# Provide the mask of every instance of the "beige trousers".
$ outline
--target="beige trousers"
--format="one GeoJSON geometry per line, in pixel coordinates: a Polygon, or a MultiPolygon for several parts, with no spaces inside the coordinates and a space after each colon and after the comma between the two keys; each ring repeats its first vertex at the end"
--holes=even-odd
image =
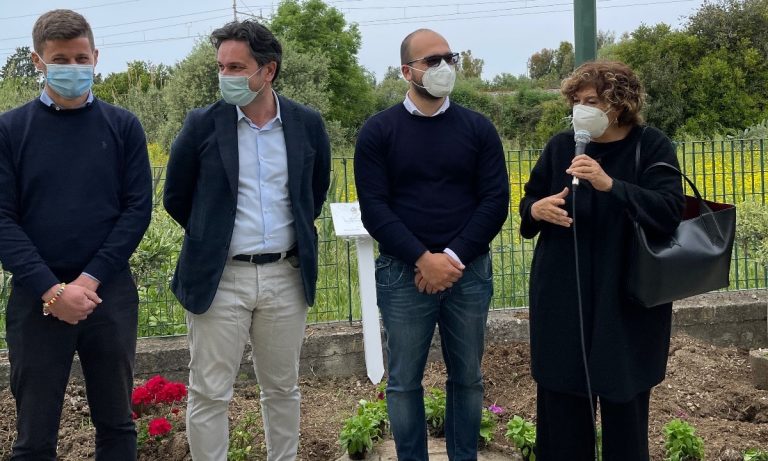
{"type": "Polygon", "coordinates": [[[217,292],[208,311],[199,315],[187,313],[188,337],[191,356],[187,416],[187,432],[192,458],[196,461],[226,461],[229,441],[228,407],[246,343],[251,340],[253,365],[260,388],[260,400],[269,461],[295,461],[298,446],[300,411],[300,393],[298,385],[298,372],[300,353],[306,322],[307,308],[296,258],[289,258],[270,264],[256,265],[245,262],[231,261],[225,266],[217,292]]]}

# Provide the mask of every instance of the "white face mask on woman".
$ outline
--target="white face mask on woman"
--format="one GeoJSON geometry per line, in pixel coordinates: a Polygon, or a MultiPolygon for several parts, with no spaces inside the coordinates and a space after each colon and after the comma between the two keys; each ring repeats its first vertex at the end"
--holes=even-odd
{"type": "Polygon", "coordinates": [[[580,104],[573,105],[572,120],[574,131],[584,130],[588,131],[593,139],[602,136],[610,124],[607,113],[596,107],[580,104]]]}

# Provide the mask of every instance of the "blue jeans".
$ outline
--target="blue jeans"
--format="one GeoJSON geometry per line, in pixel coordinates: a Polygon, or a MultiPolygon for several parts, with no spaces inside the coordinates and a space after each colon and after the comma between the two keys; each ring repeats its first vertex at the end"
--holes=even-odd
{"type": "Polygon", "coordinates": [[[376,262],[376,277],[378,302],[386,334],[386,345],[389,376],[387,391],[388,412],[399,461],[419,461],[428,460],[426,427],[422,384],[423,374],[435,325],[439,326],[443,357],[447,367],[445,436],[449,460],[477,460],[477,447],[483,399],[481,364],[484,348],[485,328],[489,304],[493,293],[490,255],[484,253],[467,266],[460,280],[451,288],[443,292],[431,295],[419,292],[414,282],[414,267],[388,255],[380,255],[376,262]]]}

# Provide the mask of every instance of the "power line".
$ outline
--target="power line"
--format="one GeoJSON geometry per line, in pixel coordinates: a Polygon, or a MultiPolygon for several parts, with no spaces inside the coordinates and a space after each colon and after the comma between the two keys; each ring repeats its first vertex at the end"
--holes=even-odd
{"type": "MultiPolygon", "coordinates": [[[[102,7],[115,5],[129,3],[135,3],[141,0],[123,0],[121,1],[101,4],[89,6],[81,7],[74,7],[69,9],[76,10],[81,10],[98,8],[102,7]]],[[[30,14],[15,16],[4,17],[0,17],[0,20],[17,19],[29,17],[38,17],[44,13],[33,13],[35,14],[30,14]]]]}
{"type": "Polygon", "coordinates": [[[225,16],[209,17],[207,18],[192,20],[179,23],[161,25],[150,28],[129,31],[103,35],[100,35],[96,38],[99,40],[105,38],[144,32],[172,27],[176,26],[185,25],[193,23],[217,20],[230,17],[227,15],[225,16]]]}
{"type": "MultiPolygon", "coordinates": [[[[360,26],[369,26],[386,25],[407,24],[427,20],[433,22],[480,19],[498,17],[505,17],[538,14],[567,12],[572,11],[572,2],[556,3],[544,5],[532,5],[517,7],[470,11],[451,13],[445,13],[433,15],[426,15],[399,17],[378,19],[356,22],[360,26]],[[515,10],[528,10],[538,8],[560,7],[558,6],[570,6],[566,9],[529,12],[486,15],[486,13],[496,13],[515,10]],[[484,14],[480,16],[467,17],[474,14],[484,14]]],[[[662,0],[662,1],[639,3],[626,4],[603,6],[599,6],[598,9],[656,5],[699,1],[697,0],[662,0]]],[[[613,0],[603,0],[601,3],[607,2],[613,0]]]]}
{"type": "MultiPolygon", "coordinates": [[[[103,26],[93,27],[93,31],[97,31],[109,28],[124,26],[126,25],[141,24],[160,21],[168,19],[176,19],[178,18],[223,11],[229,11],[229,8],[220,9],[209,10],[163,17],[145,19],[103,26]]],[[[0,42],[30,38],[29,34],[23,36],[0,38],[0,42]]],[[[100,36],[98,33],[94,35],[100,36]]]]}

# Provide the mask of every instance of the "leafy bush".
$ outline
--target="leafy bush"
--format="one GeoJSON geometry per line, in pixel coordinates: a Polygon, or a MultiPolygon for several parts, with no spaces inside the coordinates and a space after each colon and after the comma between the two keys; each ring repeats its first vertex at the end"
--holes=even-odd
{"type": "Polygon", "coordinates": [[[492,440],[496,429],[499,416],[504,411],[499,407],[493,404],[491,407],[482,409],[481,420],[479,430],[479,436],[481,441],[487,444],[492,440]]]}
{"type": "Polygon", "coordinates": [[[231,431],[227,456],[228,461],[244,461],[254,459],[255,451],[253,445],[255,434],[261,431],[261,427],[257,413],[253,412],[247,412],[244,416],[231,431]]]}
{"type": "Polygon", "coordinates": [[[695,435],[695,429],[688,423],[679,419],[674,419],[665,425],[663,429],[665,437],[665,446],[666,452],[665,461],[691,461],[704,459],[704,447],[702,438],[695,435]]]}
{"type": "Polygon", "coordinates": [[[526,461],[535,461],[536,435],[536,429],[534,424],[517,415],[507,422],[507,429],[505,436],[508,440],[512,441],[520,451],[526,461]]]}
{"type": "Polygon", "coordinates": [[[766,451],[755,449],[748,449],[744,454],[744,461],[768,461],[768,451],[766,451]]]}
{"type": "Polygon", "coordinates": [[[446,395],[443,390],[435,388],[430,388],[424,397],[425,415],[427,423],[431,433],[436,436],[442,436],[444,433],[445,418],[446,410],[446,395]]]}
{"type": "Polygon", "coordinates": [[[741,203],[737,208],[737,219],[738,225],[736,229],[736,240],[739,244],[744,246],[749,257],[764,266],[768,266],[768,207],[752,200],[748,200],[741,203]]]}
{"type": "Polygon", "coordinates": [[[367,413],[362,413],[351,417],[346,420],[341,431],[339,440],[341,445],[350,455],[358,454],[362,454],[372,449],[373,445],[373,440],[379,437],[378,423],[367,413]]]}

